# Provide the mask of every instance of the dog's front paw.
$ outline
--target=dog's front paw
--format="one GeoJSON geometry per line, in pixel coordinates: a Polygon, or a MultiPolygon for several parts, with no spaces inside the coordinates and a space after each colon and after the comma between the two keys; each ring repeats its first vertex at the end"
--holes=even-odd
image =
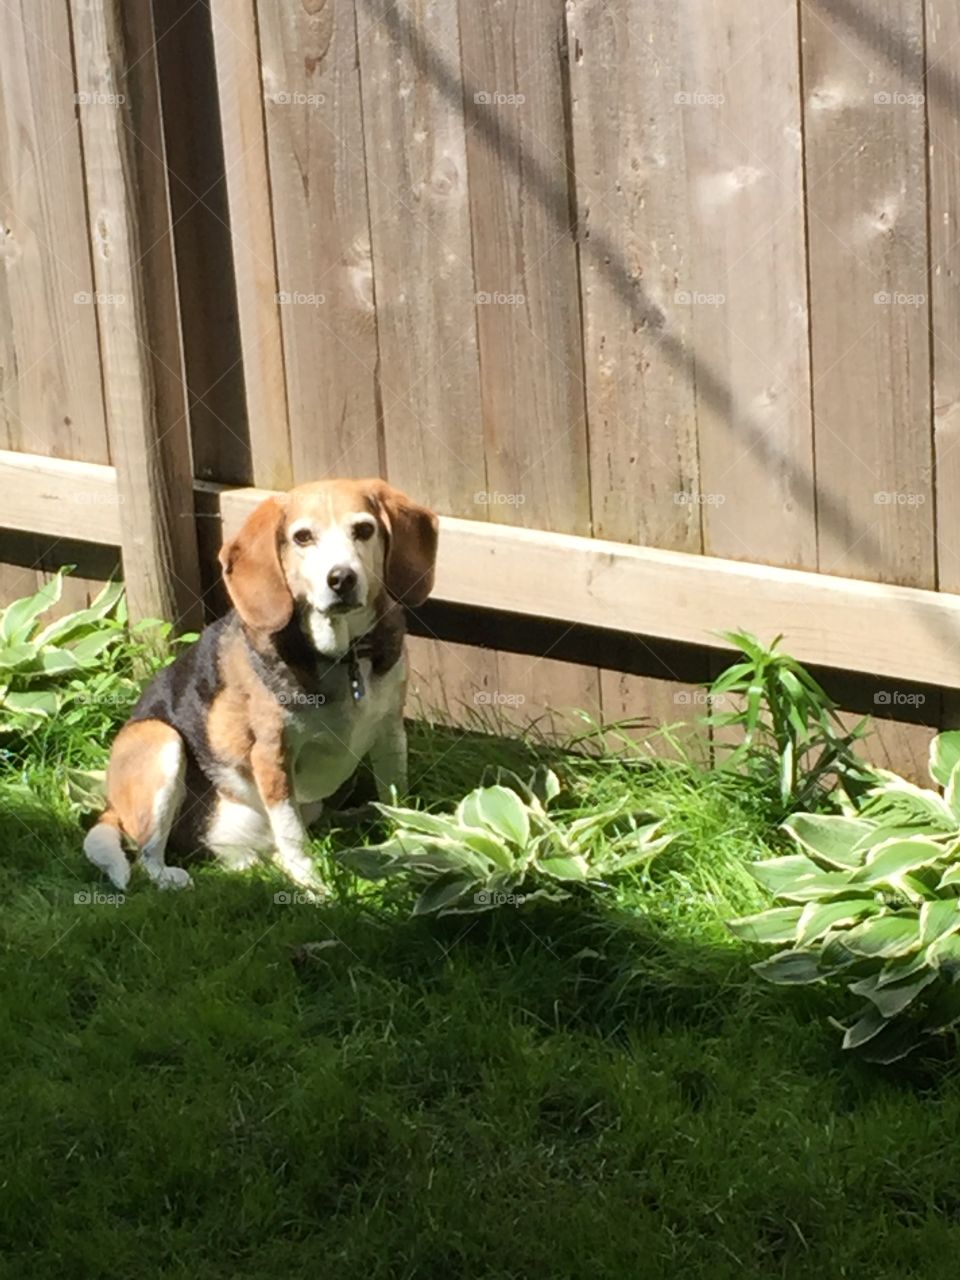
{"type": "Polygon", "coordinates": [[[182,868],[173,866],[163,867],[153,880],[160,890],[180,890],[192,887],[193,883],[192,879],[188,872],[182,868]]]}

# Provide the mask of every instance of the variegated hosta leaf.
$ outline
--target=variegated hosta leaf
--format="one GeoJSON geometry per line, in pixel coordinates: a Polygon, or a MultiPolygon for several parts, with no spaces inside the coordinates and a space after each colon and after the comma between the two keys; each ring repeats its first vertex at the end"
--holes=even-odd
{"type": "Polygon", "coordinates": [[[893,1018],[905,1011],[920,994],[938,978],[937,970],[929,967],[920,970],[910,977],[895,984],[879,985],[879,974],[850,984],[849,990],[855,994],[865,996],[885,1019],[893,1018]]]}
{"type": "Polygon", "coordinates": [[[917,836],[904,839],[893,839],[871,850],[863,867],[852,876],[852,884],[873,886],[886,884],[896,886],[900,878],[906,874],[934,864],[942,860],[944,853],[942,846],[924,837],[917,836]]]}
{"type": "Polygon", "coordinates": [[[487,828],[521,848],[527,845],[530,837],[530,818],[528,810],[518,795],[507,787],[496,785],[489,787],[476,789],[463,800],[457,810],[457,817],[465,825],[479,829],[487,828]]]}
{"type": "Polygon", "coordinates": [[[824,903],[813,901],[808,903],[803,907],[797,931],[797,944],[803,946],[818,941],[833,929],[838,929],[855,923],[864,917],[879,912],[880,908],[872,898],[846,898],[839,901],[832,901],[824,903]]]}
{"type": "Polygon", "coordinates": [[[837,870],[853,869],[862,865],[868,843],[876,828],[876,824],[864,820],[834,815],[821,815],[800,813],[792,816],[783,824],[784,828],[801,848],[827,867],[837,870]]]}
{"type": "Polygon", "coordinates": [[[778,953],[769,959],[752,966],[755,972],[769,982],[780,985],[804,985],[822,980],[827,974],[821,970],[819,954],[814,951],[787,950],[778,953]]]}
{"type": "Polygon", "coordinates": [[[771,909],[754,915],[744,917],[728,922],[727,927],[738,937],[748,942],[774,945],[795,941],[801,915],[806,908],[798,906],[790,906],[771,909]]]}
{"type": "Polygon", "coordinates": [[[920,948],[920,932],[919,919],[911,912],[904,911],[896,913],[889,913],[873,917],[845,931],[842,937],[842,945],[855,955],[867,958],[877,957],[884,958],[907,955],[920,948]]]}
{"type": "Polygon", "coordinates": [[[929,766],[930,774],[936,782],[945,788],[949,785],[953,773],[960,761],[960,731],[947,731],[934,738],[930,745],[929,766]]]}

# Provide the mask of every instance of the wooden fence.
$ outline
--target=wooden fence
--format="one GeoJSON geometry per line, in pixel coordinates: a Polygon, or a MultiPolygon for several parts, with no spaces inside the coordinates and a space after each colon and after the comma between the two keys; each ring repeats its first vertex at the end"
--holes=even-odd
{"type": "Polygon", "coordinates": [[[859,696],[889,716],[880,736],[895,764],[914,767],[934,726],[951,721],[960,671],[960,239],[960,14],[952,0],[355,0],[14,0],[0,8],[0,455],[3,592],[19,595],[28,576],[70,557],[98,577],[88,544],[118,545],[136,609],[194,617],[211,582],[219,513],[232,522],[260,490],[334,474],[380,473],[435,506],[445,520],[437,611],[420,621],[459,642],[417,641],[415,660],[425,701],[504,706],[523,718],[548,705],[676,722],[694,704],[689,684],[717,666],[718,629],[742,626],[785,641],[806,662],[865,677],[859,696]],[[532,643],[516,615],[550,620],[554,630],[532,643]],[[595,627],[571,661],[565,628],[595,627]]]}

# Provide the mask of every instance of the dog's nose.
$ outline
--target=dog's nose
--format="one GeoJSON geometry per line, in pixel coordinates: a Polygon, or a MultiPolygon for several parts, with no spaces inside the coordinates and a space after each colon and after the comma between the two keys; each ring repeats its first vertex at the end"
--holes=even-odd
{"type": "Polygon", "coordinates": [[[328,573],[327,581],[329,586],[338,596],[343,597],[349,595],[357,585],[357,573],[348,566],[334,566],[328,573]]]}

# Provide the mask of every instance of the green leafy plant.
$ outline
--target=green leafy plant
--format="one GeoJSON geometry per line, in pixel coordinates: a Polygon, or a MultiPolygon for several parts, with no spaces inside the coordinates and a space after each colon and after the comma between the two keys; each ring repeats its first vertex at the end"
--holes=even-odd
{"type": "Polygon", "coordinates": [[[150,674],[174,659],[177,646],[196,640],[195,633],[173,638],[171,624],[151,619],[130,626],[121,583],[108,583],[89,606],[47,622],[44,617],[61,600],[66,567],[31,596],[15,601],[0,613],[0,730],[6,746],[30,742],[32,753],[48,751],[61,758],[94,757],[102,750],[102,743],[128,715],[150,674]]]}
{"type": "Polygon", "coordinates": [[[649,815],[632,814],[629,799],[580,817],[548,811],[560,792],[560,783],[551,769],[539,768],[529,784],[501,770],[496,783],[472,790],[451,813],[435,813],[383,804],[376,806],[393,827],[388,839],[382,844],[343,851],[338,857],[347,868],[366,879],[381,880],[394,875],[409,876],[421,889],[413,914],[465,914],[487,910],[506,902],[517,903],[539,898],[562,899],[572,886],[602,883],[610,877],[646,863],[673,839],[660,833],[661,822],[649,815]]]}
{"type": "Polygon", "coordinates": [[[843,815],[796,813],[782,825],[798,852],[753,864],[752,873],[780,905],[728,925],[738,937],[756,943],[781,946],[783,950],[753,967],[772,983],[792,985],[836,980],[865,1001],[856,1019],[844,1029],[843,1048],[858,1050],[871,1061],[892,1062],[960,1022],[960,732],[947,732],[933,740],[929,772],[945,793],[915,786],[895,774],[880,770],[858,809],[849,803],[843,815]]]}
{"type": "Polygon", "coordinates": [[[712,710],[707,722],[716,728],[742,730],[742,741],[730,746],[720,768],[744,772],[769,783],[782,813],[810,806],[837,782],[851,794],[858,794],[874,782],[874,774],[854,754],[855,743],[866,735],[867,719],[847,730],[841,719],[835,703],[799,662],[779,650],[780,636],[767,647],[749,633],[736,631],[722,634],[743,653],[743,659],[729,667],[708,687],[712,706],[731,706],[731,710],[712,710]]]}
{"type": "Polygon", "coordinates": [[[41,618],[61,600],[65,570],[59,571],[33,595],[14,601],[0,613],[0,732],[28,731],[58,713],[64,703],[69,683],[80,673],[90,673],[102,660],[105,650],[120,638],[121,624],[109,617],[122,599],[122,585],[109,582],[89,606],[44,624],[41,618]]]}

